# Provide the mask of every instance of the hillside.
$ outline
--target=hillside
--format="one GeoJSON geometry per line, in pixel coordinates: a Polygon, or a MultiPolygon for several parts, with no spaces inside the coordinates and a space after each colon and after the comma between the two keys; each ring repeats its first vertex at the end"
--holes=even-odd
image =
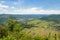
{"type": "Polygon", "coordinates": [[[49,21],[53,21],[59,23],[60,23],[60,15],[53,15],[55,14],[44,17],[40,18],[43,20],[49,21]]]}
{"type": "Polygon", "coordinates": [[[60,20],[59,18],[60,16],[60,15],[13,15],[7,14],[4,14],[0,15],[0,40],[59,40],[60,38],[60,23],[57,22],[59,19],[60,20]],[[56,17],[56,22],[55,23],[55,19],[56,17]],[[50,19],[51,19],[51,20],[50,21],[50,19]],[[3,24],[3,25],[2,26],[2,24],[3,24]]]}
{"type": "Polygon", "coordinates": [[[22,15],[20,15],[16,14],[18,15],[12,14],[13,15],[9,14],[0,14],[0,23],[3,23],[12,18],[12,19],[17,20],[24,19],[22,20],[27,20],[31,18],[32,19],[38,19],[44,16],[48,16],[47,15],[39,14],[35,15],[37,14],[32,14],[28,15],[30,14],[22,15]]]}

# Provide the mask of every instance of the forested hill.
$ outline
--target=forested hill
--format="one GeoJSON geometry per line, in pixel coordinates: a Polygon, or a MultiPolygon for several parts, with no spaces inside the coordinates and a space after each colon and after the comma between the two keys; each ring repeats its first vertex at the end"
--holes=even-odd
{"type": "Polygon", "coordinates": [[[60,22],[60,15],[38,15],[40,14],[36,15],[15,15],[5,14],[1,14],[0,17],[0,40],[60,40],[60,23],[56,23],[59,22],[60,22]],[[53,21],[54,21],[54,22],[53,23],[53,21]],[[4,24],[4,22],[5,22],[5,23],[4,24]],[[2,24],[1,25],[1,23],[2,23],[2,24]]]}
{"type": "Polygon", "coordinates": [[[25,19],[23,20],[27,19],[26,20],[31,18],[36,19],[38,19],[44,16],[48,16],[47,15],[39,14],[27,14],[23,15],[13,14],[0,14],[0,23],[2,23],[6,21],[11,18],[13,18],[15,20],[25,19]]]}
{"type": "Polygon", "coordinates": [[[49,21],[53,21],[59,23],[60,23],[60,15],[50,15],[48,16],[40,18],[43,20],[49,21]]]}
{"type": "Polygon", "coordinates": [[[47,14],[21,14],[23,15],[17,14],[0,14],[0,17],[8,17],[6,18],[10,17],[21,18],[40,18],[44,16],[47,16],[47,14]]]}
{"type": "Polygon", "coordinates": [[[60,24],[60,15],[56,15],[52,14],[54,15],[41,14],[31,14],[27,15],[29,14],[24,15],[20,15],[16,14],[18,15],[12,14],[0,14],[0,23],[2,23],[6,21],[11,18],[15,19],[13,20],[17,20],[24,19],[25,20],[33,18],[34,19],[41,19],[46,21],[50,21],[59,22],[60,24]]]}

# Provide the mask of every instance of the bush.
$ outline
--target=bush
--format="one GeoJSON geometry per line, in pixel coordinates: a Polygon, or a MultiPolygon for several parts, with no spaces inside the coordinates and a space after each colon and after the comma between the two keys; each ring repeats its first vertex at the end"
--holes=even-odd
{"type": "Polygon", "coordinates": [[[38,35],[37,34],[34,38],[34,40],[42,40],[42,38],[38,35]]]}
{"type": "Polygon", "coordinates": [[[8,33],[5,27],[1,26],[0,27],[0,37],[5,37],[9,34],[8,33]]]}

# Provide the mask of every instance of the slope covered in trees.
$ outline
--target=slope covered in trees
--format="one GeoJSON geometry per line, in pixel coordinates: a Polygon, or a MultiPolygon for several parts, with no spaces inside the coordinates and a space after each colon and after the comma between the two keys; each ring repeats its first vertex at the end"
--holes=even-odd
{"type": "Polygon", "coordinates": [[[56,14],[58,15],[53,15],[55,14],[44,17],[40,18],[47,21],[53,21],[59,23],[60,23],[60,15],[56,14]]]}
{"type": "Polygon", "coordinates": [[[22,19],[26,20],[32,18],[30,19],[34,18],[32,19],[37,19],[43,17],[43,16],[47,16],[48,15],[38,14],[33,14],[35,15],[31,14],[30,15],[28,14],[24,15],[20,15],[16,14],[17,15],[11,14],[13,15],[9,14],[0,14],[0,22],[1,24],[5,22],[11,18],[15,19],[13,20],[18,20],[22,19]]]}
{"type": "MultiPolygon", "coordinates": [[[[17,21],[16,19],[13,19],[18,17],[15,17],[13,18],[13,17],[10,17],[10,18],[9,17],[7,21],[3,23],[3,25],[0,24],[0,40],[60,40],[60,29],[59,28],[60,28],[60,23],[58,23],[53,20],[53,21],[47,21],[47,19],[46,20],[45,19],[43,20],[38,17],[38,18],[37,17],[35,18],[33,17],[33,19],[29,16],[28,20],[25,19],[25,18],[22,19],[22,18],[19,18],[17,21]]],[[[48,16],[46,16],[47,18],[48,16]]],[[[58,17],[56,16],[56,17],[58,17]]],[[[50,16],[50,15],[49,15],[50,16]]],[[[45,17],[45,16],[44,17],[45,17]]],[[[52,17],[52,16],[51,16],[52,17]]],[[[54,16],[53,16],[54,17],[54,16]]],[[[53,18],[52,19],[53,19],[53,18]]]]}

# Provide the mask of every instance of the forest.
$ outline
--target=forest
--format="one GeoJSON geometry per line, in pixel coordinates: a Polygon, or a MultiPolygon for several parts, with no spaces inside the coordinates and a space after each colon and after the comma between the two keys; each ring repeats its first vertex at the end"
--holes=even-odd
{"type": "Polygon", "coordinates": [[[14,15],[4,14],[0,14],[0,40],[60,40],[60,15],[56,15],[52,14],[53,15],[46,15],[48,14],[44,15],[46,14],[42,15],[43,14],[34,15],[30,14],[32,15],[14,15]]]}

